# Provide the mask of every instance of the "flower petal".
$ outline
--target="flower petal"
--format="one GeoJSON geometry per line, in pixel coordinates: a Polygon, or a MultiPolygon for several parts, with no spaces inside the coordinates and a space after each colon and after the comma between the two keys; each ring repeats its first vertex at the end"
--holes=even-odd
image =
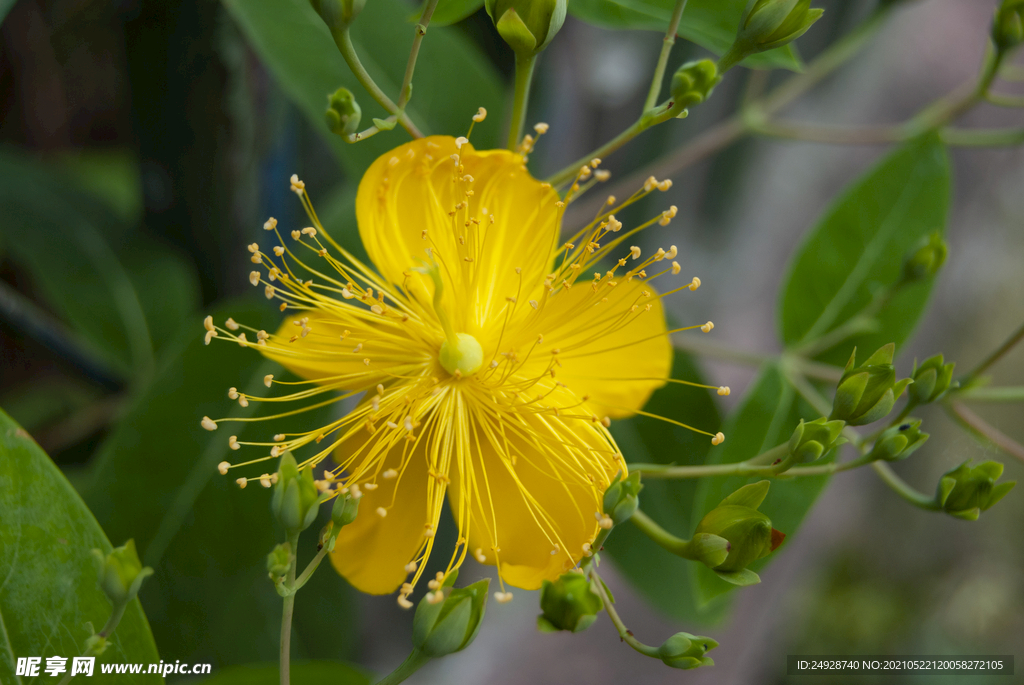
{"type": "Polygon", "coordinates": [[[508,297],[540,291],[558,238],[559,212],[555,190],[531,177],[519,155],[503,150],[475,151],[468,142],[461,147],[461,173],[450,156],[459,152],[453,137],[437,136],[412,141],[375,160],[364,176],[358,190],[356,210],[361,239],[372,261],[383,276],[398,286],[404,284],[406,272],[428,262],[428,247],[440,265],[447,289],[461,294],[458,302],[450,298],[452,322],[461,331],[474,332],[500,314],[508,297]]]}

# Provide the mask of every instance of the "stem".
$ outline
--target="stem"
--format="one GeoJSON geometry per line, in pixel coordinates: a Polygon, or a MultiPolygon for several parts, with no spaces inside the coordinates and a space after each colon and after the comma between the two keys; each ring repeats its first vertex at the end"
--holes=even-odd
{"type": "Polygon", "coordinates": [[[677,0],[663,43],[661,51],[654,73],[650,89],[642,111],[648,111],[655,106],[660,95],[668,59],[675,41],[679,25],[687,0],[677,0]]]}
{"type": "Polygon", "coordinates": [[[638,509],[632,516],[629,521],[654,542],[667,551],[687,559],[694,559],[690,551],[691,540],[685,540],[677,537],[668,532],[648,516],[638,509]]]}
{"type": "Polygon", "coordinates": [[[962,386],[967,385],[1000,359],[1022,340],[1024,340],[1024,324],[1022,324],[1001,346],[986,358],[960,381],[962,386]]]}
{"type": "Polygon", "coordinates": [[[522,136],[529,97],[529,93],[536,62],[536,54],[524,57],[517,54],[515,62],[515,78],[513,107],[508,142],[508,150],[515,151],[522,136]]]}
{"type": "MultiPolygon", "coordinates": [[[[295,600],[294,592],[283,598],[283,606],[280,645],[280,685],[289,685],[290,679],[290,643],[292,628],[292,620],[295,600]]],[[[292,561],[287,575],[286,586],[292,588],[295,584],[299,533],[288,533],[288,540],[292,553],[292,561]]]]}
{"type": "Polygon", "coordinates": [[[404,681],[430,660],[430,657],[426,655],[421,651],[414,648],[407,658],[393,671],[378,681],[376,685],[396,685],[404,681]]]}
{"type": "Polygon", "coordinates": [[[312,561],[308,564],[305,570],[295,580],[292,588],[293,592],[302,588],[308,581],[328,552],[327,547],[323,546],[319,551],[312,561]]]}
{"type": "Polygon", "coordinates": [[[399,111],[403,111],[411,96],[412,79],[415,68],[419,50],[438,0],[428,0],[419,22],[416,26],[414,37],[408,60],[397,107],[399,111]]]}
{"type": "Polygon", "coordinates": [[[913,488],[904,481],[883,461],[872,462],[872,467],[885,483],[903,499],[913,505],[926,510],[935,511],[941,510],[933,496],[928,496],[913,488]]]}
{"type": "Polygon", "coordinates": [[[868,455],[863,455],[852,460],[844,462],[836,462],[814,466],[800,466],[792,468],[783,474],[779,477],[829,475],[854,469],[874,462],[874,458],[869,458],[868,455]]]}
{"type": "Polygon", "coordinates": [[[956,396],[963,400],[983,402],[1019,402],[1024,401],[1024,386],[1007,386],[1003,387],[971,387],[961,392],[957,392],[956,396]]]}
{"type": "Polygon", "coordinates": [[[1015,457],[1024,463],[1024,447],[985,421],[979,416],[959,402],[954,401],[946,404],[947,411],[956,422],[973,434],[989,442],[1007,454],[1015,457]]]}
{"type": "Polygon", "coordinates": [[[943,142],[951,146],[988,147],[999,147],[1024,144],[1024,128],[972,129],[948,128],[940,131],[940,136],[943,142]]]}
{"type": "Polygon", "coordinates": [[[645,644],[636,639],[617,613],[611,600],[606,591],[602,580],[595,570],[591,568],[590,575],[593,581],[592,585],[601,597],[606,612],[619,633],[621,640],[625,642],[636,651],[650,657],[658,658],[658,649],[645,644]]]}
{"type": "Polygon", "coordinates": [[[630,471],[639,471],[644,479],[677,479],[722,476],[742,476],[757,475],[774,476],[790,467],[785,457],[790,449],[787,441],[746,461],[737,463],[689,466],[670,466],[658,464],[630,464],[630,471]],[[778,464],[773,463],[782,458],[778,464]]]}
{"type": "Polygon", "coordinates": [[[423,138],[422,134],[404,111],[400,111],[399,107],[378,87],[363,66],[351,40],[349,29],[347,27],[331,32],[338,48],[353,74],[374,100],[390,114],[398,116],[399,123],[415,138],[423,138]]]}
{"type": "Polygon", "coordinates": [[[1003,107],[1016,108],[1024,107],[1024,96],[1018,96],[999,93],[994,93],[990,92],[985,95],[987,101],[994,105],[1003,107]]]}
{"type": "MultiPolygon", "coordinates": [[[[121,620],[129,602],[125,602],[113,607],[111,614],[104,626],[96,635],[100,637],[105,638],[112,634],[121,620]]],[[[73,678],[69,670],[56,685],[67,685],[73,678]]],[[[89,656],[92,652],[88,649],[83,652],[82,656],[89,656]]]]}

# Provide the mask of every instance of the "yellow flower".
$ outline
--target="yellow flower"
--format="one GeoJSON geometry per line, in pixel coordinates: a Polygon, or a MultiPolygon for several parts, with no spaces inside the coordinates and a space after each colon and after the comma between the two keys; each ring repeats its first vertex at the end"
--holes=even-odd
{"type": "MultiPolygon", "coordinates": [[[[264,226],[281,241],[268,252],[252,244],[253,282],[280,301],[287,318],[276,335],[252,330],[248,340],[232,320],[225,330],[207,321],[207,335],[254,346],[305,380],[301,390],[279,400],[361,397],[356,407],[334,423],[299,434],[276,435],[270,445],[271,457],[312,444],[315,450],[299,467],[316,465],[332,453],[337,464],[317,485],[361,497],[359,517],[340,531],[332,557],[334,567],[358,589],[380,595],[400,589],[399,603],[405,607],[432,551],[446,495],[459,532],[447,569],[457,568],[468,554],[497,567],[501,582],[531,590],[578,564],[599,532],[602,492],[626,463],[608,428],[611,419],[635,414],[670,375],[671,349],[660,297],[649,284],[653,277],[678,274],[674,247],[640,260],[640,249],[623,242],[637,230],[675,215],[675,208],[628,232],[611,212],[669,184],[652,180],[617,208],[612,198],[600,216],[565,244],[559,238],[565,204],[552,187],[529,176],[522,155],[502,150],[477,151],[463,138],[431,137],[408,143],[374,161],[359,186],[356,208],[360,235],[376,271],[361,263],[336,244],[318,223],[301,180],[291,179],[314,225],[283,238],[272,219],[264,226]]],[[[568,194],[607,176],[591,174],[599,160],[581,171],[568,194]]],[[[218,423],[204,417],[203,427],[214,429],[218,423]]],[[[695,289],[697,279],[675,290],[695,289]]]]}

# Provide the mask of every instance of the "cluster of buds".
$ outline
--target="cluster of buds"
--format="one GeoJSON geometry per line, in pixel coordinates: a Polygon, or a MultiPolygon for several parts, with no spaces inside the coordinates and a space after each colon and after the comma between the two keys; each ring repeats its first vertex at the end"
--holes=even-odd
{"type": "Polygon", "coordinates": [[[807,422],[801,420],[791,437],[789,444],[789,452],[795,463],[805,463],[814,461],[826,455],[833,449],[845,443],[847,439],[840,437],[846,422],[840,420],[828,420],[823,417],[807,422]]]}
{"type": "Polygon", "coordinates": [[[271,502],[271,508],[274,515],[290,535],[299,533],[309,527],[316,518],[320,504],[328,499],[331,495],[327,493],[321,493],[314,481],[311,468],[305,468],[300,471],[296,462],[290,451],[285,451],[280,461],[277,480],[271,502]]]}
{"type": "Polygon", "coordinates": [[[598,613],[605,608],[602,599],[591,587],[591,581],[582,573],[573,571],[562,575],[554,582],[544,580],[541,590],[540,606],[543,613],[537,617],[537,628],[543,632],[569,631],[574,633],[583,631],[595,621],[598,613]]]}
{"type": "Polygon", "coordinates": [[[915,364],[911,377],[913,382],[907,389],[909,403],[914,406],[934,402],[942,398],[949,389],[956,386],[952,379],[955,362],[945,364],[942,353],[927,359],[919,365],[915,364]]]}
{"type": "Polygon", "coordinates": [[[910,418],[883,431],[875,441],[869,454],[871,460],[898,461],[907,458],[927,441],[929,434],[920,431],[921,420],[910,418]]]}
{"type": "Polygon", "coordinates": [[[845,421],[849,425],[857,426],[871,423],[884,417],[890,413],[896,400],[913,380],[908,378],[896,381],[895,369],[892,363],[896,345],[889,343],[878,350],[859,366],[855,365],[856,348],[854,349],[839,382],[832,411],[828,419],[845,421]]]}
{"type": "Polygon", "coordinates": [[[352,93],[348,89],[341,87],[334,93],[328,96],[328,106],[325,115],[328,128],[333,132],[347,139],[357,132],[361,118],[362,112],[352,93]]]}
{"type": "Polygon", "coordinates": [[[639,503],[638,495],[643,486],[640,482],[640,473],[636,471],[623,479],[620,471],[606,490],[603,497],[604,517],[610,520],[611,525],[618,525],[626,521],[636,512],[639,503]]]}
{"type": "Polygon", "coordinates": [[[1003,464],[992,461],[986,461],[972,468],[969,460],[945,474],[940,480],[936,496],[936,504],[945,512],[958,518],[969,520],[976,520],[982,511],[989,509],[1007,494],[1015,485],[1015,481],[996,483],[1003,473],[1003,464]]]}
{"type": "Polygon", "coordinates": [[[151,567],[143,567],[137,553],[134,540],[130,538],[123,546],[113,549],[110,553],[105,555],[98,549],[91,550],[97,571],[99,585],[114,607],[125,605],[136,597],[143,581],[154,572],[151,567]]]}
{"type": "Polygon", "coordinates": [[[1017,47],[1024,41],[1024,0],[1004,0],[996,12],[993,20],[991,36],[998,51],[1004,53],[1017,47]]]}
{"type": "Polygon", "coordinates": [[[432,593],[428,594],[418,604],[413,623],[413,641],[415,648],[427,656],[437,658],[462,650],[474,640],[478,632],[485,613],[489,584],[488,578],[462,588],[451,588],[458,575],[457,571],[452,571],[445,578],[438,592],[442,593],[443,601],[431,601],[432,593]]]}
{"type": "Polygon", "coordinates": [[[549,44],[564,22],[567,10],[567,0],[484,0],[484,7],[502,38],[512,49],[519,58],[528,58],[537,55],[549,44]]]}
{"type": "Polygon", "coordinates": [[[720,578],[736,585],[749,585],[761,582],[757,574],[747,568],[751,563],[768,555],[780,545],[786,536],[773,528],[770,519],[758,509],[769,491],[769,481],[764,480],[740,488],[726,498],[703,518],[697,526],[694,539],[706,534],[723,538],[728,544],[725,559],[711,567],[720,578]]]}
{"type": "Polygon", "coordinates": [[[902,283],[909,283],[923,280],[935,276],[946,261],[948,254],[948,246],[939,232],[934,232],[923,238],[903,264],[902,283]]]}
{"type": "Polygon", "coordinates": [[[716,65],[712,60],[705,59],[698,61],[684,63],[675,73],[672,79],[670,89],[674,109],[681,110],[693,105],[702,103],[709,98],[715,86],[723,79],[718,73],[716,65]]]}
{"type": "Polygon", "coordinates": [[[714,665],[714,661],[704,655],[709,651],[717,647],[718,643],[714,640],[706,637],[680,632],[667,639],[657,650],[658,657],[667,665],[671,667],[686,670],[704,666],[714,665]]]}

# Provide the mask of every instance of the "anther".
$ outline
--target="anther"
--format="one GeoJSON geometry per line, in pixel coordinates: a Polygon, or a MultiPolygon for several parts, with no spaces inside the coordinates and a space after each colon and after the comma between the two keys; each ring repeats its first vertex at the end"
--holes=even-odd
{"type": "Polygon", "coordinates": [[[666,259],[674,259],[677,255],[678,251],[676,246],[672,245],[666,255],[666,259]]]}
{"type": "Polygon", "coordinates": [[[668,190],[672,187],[672,182],[669,178],[665,180],[660,182],[657,185],[658,190],[664,192],[668,190]]]}
{"type": "Polygon", "coordinates": [[[455,143],[456,147],[461,151],[462,146],[469,142],[467,138],[459,136],[461,137],[456,138],[455,143]]]}
{"type": "Polygon", "coordinates": [[[249,403],[247,397],[243,394],[239,394],[238,401],[239,405],[244,408],[248,407],[249,403]]]}
{"type": "Polygon", "coordinates": [[[397,597],[397,602],[400,607],[404,609],[409,609],[414,606],[412,602],[407,599],[405,595],[401,595],[397,597]]]}
{"type": "Polygon", "coordinates": [[[388,510],[383,507],[379,507],[375,510],[377,514],[377,515],[381,517],[382,518],[386,517],[388,512],[386,511],[388,510]]]}
{"type": "Polygon", "coordinates": [[[312,227],[306,227],[301,230],[302,235],[307,235],[314,238],[317,234],[316,228],[312,227]]]}
{"type": "Polygon", "coordinates": [[[701,283],[700,279],[697,277],[693,277],[691,283],[688,287],[691,291],[695,291],[696,289],[700,287],[701,283]]]}
{"type": "Polygon", "coordinates": [[[278,222],[274,217],[270,217],[263,225],[264,229],[268,231],[272,230],[276,228],[278,222]]]}
{"type": "Polygon", "coordinates": [[[622,222],[616,219],[615,215],[609,215],[607,222],[607,227],[610,232],[618,232],[622,227],[622,222]]]}
{"type": "Polygon", "coordinates": [[[536,124],[535,124],[533,128],[538,135],[542,135],[546,133],[549,129],[549,124],[541,122],[536,124]]]}
{"type": "Polygon", "coordinates": [[[204,318],[203,323],[205,329],[210,332],[215,332],[215,328],[213,322],[212,316],[209,315],[204,318]]]}
{"type": "Polygon", "coordinates": [[[502,604],[510,602],[513,598],[513,594],[510,592],[501,592],[499,591],[494,593],[494,598],[498,603],[502,604]]]}
{"type": "Polygon", "coordinates": [[[237,400],[239,398],[239,394],[236,387],[230,387],[227,394],[228,394],[229,399],[233,400],[237,400]]]}
{"type": "Polygon", "coordinates": [[[713,436],[711,441],[713,445],[718,445],[724,442],[725,437],[722,432],[718,432],[713,436]]]}
{"type": "Polygon", "coordinates": [[[432,605],[441,602],[444,598],[443,592],[440,589],[426,594],[425,598],[428,603],[432,605]]]}
{"type": "Polygon", "coordinates": [[[235,331],[239,329],[240,325],[231,318],[228,318],[225,323],[225,326],[230,330],[235,331]]]}
{"type": "Polygon", "coordinates": [[[610,417],[606,416],[601,419],[601,421],[602,425],[606,428],[610,427],[611,423],[611,421],[610,417]]]}
{"type": "Polygon", "coordinates": [[[271,387],[274,376],[273,374],[268,374],[264,376],[263,381],[265,386],[269,388],[271,387]]]}
{"type": "Polygon", "coordinates": [[[275,295],[276,291],[274,286],[268,284],[265,288],[264,293],[266,299],[273,299],[275,295]]]}
{"type": "Polygon", "coordinates": [[[730,388],[727,386],[722,386],[718,388],[717,393],[720,396],[729,396],[731,392],[730,388]]]}
{"type": "Polygon", "coordinates": [[[404,570],[408,573],[413,573],[417,570],[418,566],[414,560],[405,565],[404,570]]]}
{"type": "Polygon", "coordinates": [[[377,483],[369,482],[371,483],[367,483],[362,487],[368,491],[372,491],[375,490],[379,487],[377,483]]]}
{"type": "Polygon", "coordinates": [[[243,477],[239,478],[235,481],[238,486],[242,489],[246,488],[247,483],[247,479],[243,477]]]}
{"type": "Polygon", "coordinates": [[[304,192],[305,186],[304,182],[298,178],[297,174],[293,174],[290,179],[290,186],[292,191],[301,196],[304,192]]]}
{"type": "Polygon", "coordinates": [[[237,440],[237,436],[232,435],[229,438],[228,444],[230,449],[235,450],[240,449],[240,445],[237,440]]]}
{"type": "Polygon", "coordinates": [[[483,552],[482,548],[477,547],[474,551],[474,556],[478,563],[482,564],[486,563],[486,557],[483,552]]]}
{"type": "Polygon", "coordinates": [[[609,530],[613,527],[614,523],[612,519],[607,516],[602,516],[599,521],[599,526],[605,530],[609,530]]]}
{"type": "Polygon", "coordinates": [[[594,176],[597,181],[601,182],[605,182],[610,178],[611,174],[608,170],[599,169],[599,170],[594,171],[594,176]]]}
{"type": "Polygon", "coordinates": [[[296,229],[291,231],[291,237],[295,240],[297,241],[301,239],[301,233],[300,231],[296,229]]]}
{"type": "Polygon", "coordinates": [[[259,478],[260,484],[265,488],[270,488],[272,484],[270,474],[264,473],[259,478]]]}
{"type": "Polygon", "coordinates": [[[204,338],[204,344],[208,345],[213,337],[217,337],[219,333],[215,330],[210,330],[205,333],[204,338]]]}
{"type": "Polygon", "coordinates": [[[709,333],[714,327],[714,326],[713,322],[709,321],[708,322],[700,327],[701,331],[705,333],[709,333]]]}
{"type": "Polygon", "coordinates": [[[637,246],[630,246],[630,252],[632,259],[637,260],[641,255],[641,249],[637,246]]]}
{"type": "Polygon", "coordinates": [[[274,246],[273,251],[275,255],[280,257],[284,254],[285,250],[283,246],[274,246]]]}
{"type": "Polygon", "coordinates": [[[671,269],[671,273],[674,275],[678,275],[681,271],[681,267],[678,262],[674,261],[673,261],[671,269]]]}
{"type": "Polygon", "coordinates": [[[483,122],[487,115],[487,111],[484,107],[480,107],[475,115],[473,115],[472,120],[477,123],[483,122]]]}
{"type": "Polygon", "coordinates": [[[398,474],[397,470],[390,468],[383,472],[382,477],[385,479],[392,479],[397,478],[398,474]]]}
{"type": "Polygon", "coordinates": [[[218,464],[218,472],[222,475],[226,475],[230,467],[230,463],[226,461],[223,461],[218,464]]]}

